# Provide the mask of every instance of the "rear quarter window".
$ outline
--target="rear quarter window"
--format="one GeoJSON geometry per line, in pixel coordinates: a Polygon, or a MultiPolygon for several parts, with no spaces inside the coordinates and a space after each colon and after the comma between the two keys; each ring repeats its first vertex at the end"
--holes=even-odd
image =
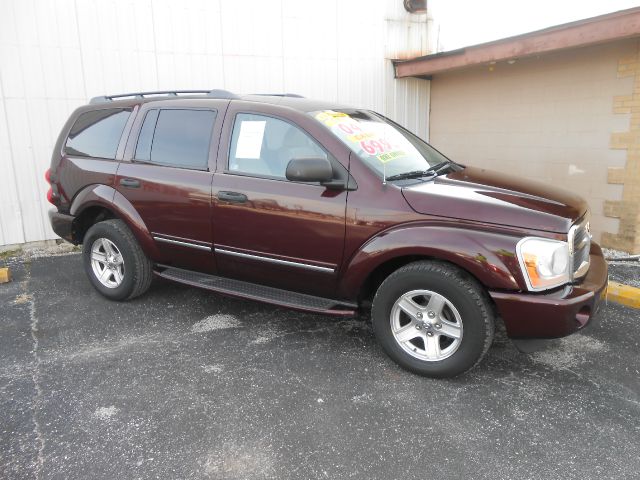
{"type": "Polygon", "coordinates": [[[83,113],[77,119],[70,131],[64,149],[65,154],[76,156],[92,157],[114,159],[125,126],[132,109],[102,109],[83,113]]]}

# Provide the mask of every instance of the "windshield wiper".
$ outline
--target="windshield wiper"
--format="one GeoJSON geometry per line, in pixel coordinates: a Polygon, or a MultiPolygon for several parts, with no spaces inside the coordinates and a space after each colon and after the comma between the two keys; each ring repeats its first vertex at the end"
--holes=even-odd
{"type": "Polygon", "coordinates": [[[393,175],[386,177],[386,180],[390,181],[408,179],[415,178],[419,178],[427,176],[435,176],[436,174],[435,172],[427,170],[418,170],[414,171],[411,171],[393,175]]]}
{"type": "Polygon", "coordinates": [[[453,162],[447,161],[443,161],[433,166],[426,170],[428,172],[432,172],[436,174],[436,175],[441,173],[447,169],[449,168],[452,163],[453,162]]]}
{"type": "Polygon", "coordinates": [[[426,170],[419,170],[406,172],[386,177],[386,181],[390,181],[408,179],[426,177],[431,177],[436,176],[441,173],[452,164],[450,163],[452,162],[446,161],[445,162],[441,162],[431,167],[426,170]]]}

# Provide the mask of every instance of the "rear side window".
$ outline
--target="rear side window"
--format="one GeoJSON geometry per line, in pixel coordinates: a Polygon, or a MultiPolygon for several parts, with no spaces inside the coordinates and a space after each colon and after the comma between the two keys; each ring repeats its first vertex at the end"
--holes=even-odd
{"type": "Polygon", "coordinates": [[[141,129],[136,148],[135,159],[159,164],[184,168],[201,169],[207,168],[211,136],[217,112],[210,110],[164,109],[148,111],[141,129]]]}
{"type": "Polygon", "coordinates": [[[131,112],[131,109],[104,109],[86,112],[80,115],[71,129],[65,145],[65,153],[69,155],[114,159],[123,130],[131,112]]]}

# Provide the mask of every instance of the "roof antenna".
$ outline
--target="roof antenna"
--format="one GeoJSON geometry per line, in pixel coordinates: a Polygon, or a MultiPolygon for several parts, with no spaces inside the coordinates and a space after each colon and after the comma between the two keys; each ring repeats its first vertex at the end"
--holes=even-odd
{"type": "Polygon", "coordinates": [[[386,162],[383,162],[383,185],[386,185],[386,162]]]}

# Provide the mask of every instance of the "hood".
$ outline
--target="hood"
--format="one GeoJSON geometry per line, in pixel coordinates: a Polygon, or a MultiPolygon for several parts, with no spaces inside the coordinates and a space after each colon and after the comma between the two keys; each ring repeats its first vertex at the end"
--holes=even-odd
{"type": "Polygon", "coordinates": [[[417,213],[453,218],[560,233],[567,233],[572,224],[587,211],[588,205],[581,197],[570,192],[533,181],[488,170],[471,167],[467,167],[460,171],[437,177],[432,181],[417,184],[402,188],[402,193],[409,204],[417,213]]]}

